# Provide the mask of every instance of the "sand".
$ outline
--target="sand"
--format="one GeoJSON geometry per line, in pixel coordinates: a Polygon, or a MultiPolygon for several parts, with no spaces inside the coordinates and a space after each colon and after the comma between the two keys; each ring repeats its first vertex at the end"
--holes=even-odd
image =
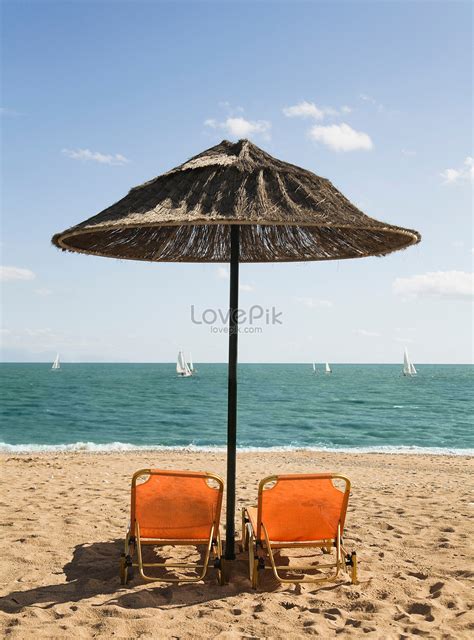
{"type": "Polygon", "coordinates": [[[136,578],[127,588],[119,585],[118,562],[129,511],[129,483],[132,472],[143,467],[202,469],[225,475],[225,456],[219,453],[158,452],[101,454],[1,455],[2,481],[0,531],[3,552],[0,573],[0,624],[2,637],[24,640],[30,638],[218,638],[225,639],[331,637],[404,638],[415,637],[458,639],[472,637],[474,627],[469,586],[474,573],[468,542],[472,537],[472,496],[469,484],[473,460],[464,457],[372,454],[338,454],[307,452],[238,454],[238,506],[255,503],[258,480],[266,474],[331,470],[346,474],[354,483],[347,516],[346,546],[359,552],[360,584],[352,586],[344,573],[341,582],[324,586],[280,586],[266,570],[258,592],[253,592],[247,578],[245,557],[239,554],[231,583],[221,588],[215,581],[215,572],[210,570],[204,583],[182,585],[150,584],[136,578]]]}

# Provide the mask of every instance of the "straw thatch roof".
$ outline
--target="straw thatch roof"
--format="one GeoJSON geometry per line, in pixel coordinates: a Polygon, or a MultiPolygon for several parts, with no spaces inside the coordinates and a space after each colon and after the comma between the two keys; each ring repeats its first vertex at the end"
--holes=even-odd
{"type": "Polygon", "coordinates": [[[225,140],[168,172],[132,189],[125,197],[95,216],[53,237],[53,243],[61,249],[116,258],[155,261],[214,262],[228,261],[230,257],[230,225],[241,224],[240,261],[249,262],[322,260],[353,258],[386,254],[419,242],[421,237],[417,232],[383,223],[365,215],[336,189],[329,181],[303,169],[274,158],[247,140],[234,143],[225,140]]]}

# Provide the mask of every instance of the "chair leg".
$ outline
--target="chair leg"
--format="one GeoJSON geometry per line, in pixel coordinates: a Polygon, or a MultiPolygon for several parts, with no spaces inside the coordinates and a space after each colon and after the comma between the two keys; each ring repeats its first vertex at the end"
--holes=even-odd
{"type": "Polygon", "coordinates": [[[352,566],[351,575],[351,580],[352,584],[357,584],[358,582],[358,577],[357,556],[355,550],[351,555],[352,566]]]}
{"type": "Polygon", "coordinates": [[[216,539],[217,539],[217,543],[216,556],[214,565],[217,571],[217,580],[219,585],[222,586],[225,584],[225,561],[223,557],[222,550],[222,545],[220,536],[220,532],[218,531],[216,539]]]}
{"type": "Polygon", "coordinates": [[[249,573],[249,577],[253,589],[257,589],[258,585],[258,564],[259,560],[256,551],[256,542],[252,526],[249,522],[246,525],[246,533],[248,553],[249,573]]]}
{"type": "Polygon", "coordinates": [[[255,590],[259,589],[258,588],[259,578],[258,563],[258,559],[256,557],[253,562],[252,573],[251,581],[252,587],[255,590]]]}
{"type": "Polygon", "coordinates": [[[246,516],[246,510],[244,507],[242,510],[242,534],[240,546],[240,551],[243,552],[248,550],[248,537],[246,524],[248,523],[248,519],[246,516]]]}
{"type": "Polygon", "coordinates": [[[121,555],[120,562],[120,581],[122,585],[126,585],[129,580],[133,578],[133,571],[131,555],[133,554],[133,548],[130,554],[130,531],[128,531],[126,535],[124,546],[124,551],[121,555]]]}
{"type": "Polygon", "coordinates": [[[120,583],[123,585],[127,585],[128,569],[126,562],[126,558],[125,554],[122,554],[120,560],[120,583]]]}

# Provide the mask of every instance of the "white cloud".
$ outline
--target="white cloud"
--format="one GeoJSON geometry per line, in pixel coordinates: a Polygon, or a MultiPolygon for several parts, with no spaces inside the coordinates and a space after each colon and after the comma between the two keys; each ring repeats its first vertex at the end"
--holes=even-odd
{"type": "Polygon", "coordinates": [[[45,288],[40,288],[35,290],[35,294],[36,294],[43,297],[45,297],[53,294],[52,290],[45,288]]]}
{"type": "Polygon", "coordinates": [[[363,329],[356,329],[355,328],[354,333],[360,335],[364,337],[380,337],[379,333],[363,329]]]}
{"type": "Polygon", "coordinates": [[[87,149],[80,149],[74,150],[65,148],[61,150],[63,154],[72,159],[84,161],[90,161],[115,166],[122,166],[130,161],[124,156],[120,154],[105,154],[87,149]]]}
{"type": "MultiPolygon", "coordinates": [[[[219,266],[216,271],[216,275],[219,279],[223,279],[228,280],[230,276],[230,272],[229,267],[223,266],[219,266]]],[[[255,290],[253,285],[245,283],[239,283],[239,290],[242,291],[251,292],[255,290]]]]}
{"type": "Polygon", "coordinates": [[[9,281],[24,280],[22,281],[35,279],[36,275],[32,271],[28,269],[15,267],[11,266],[0,266],[0,281],[5,282],[9,281]]]}
{"type": "Polygon", "coordinates": [[[230,115],[234,115],[237,113],[243,113],[244,111],[243,107],[239,106],[233,106],[230,102],[226,101],[222,101],[218,102],[218,107],[225,109],[228,113],[230,115]]]}
{"type": "Polygon", "coordinates": [[[309,297],[299,297],[294,299],[295,301],[307,307],[312,309],[319,308],[329,308],[333,307],[333,303],[331,301],[322,299],[316,299],[309,297]]]}
{"type": "Polygon", "coordinates": [[[323,119],[325,114],[324,110],[318,107],[314,103],[304,101],[292,106],[283,108],[283,112],[285,116],[290,117],[304,117],[302,118],[310,117],[319,120],[323,119]]]}
{"type": "Polygon", "coordinates": [[[474,297],[474,274],[460,271],[440,271],[436,272],[430,272],[405,278],[397,278],[393,284],[393,290],[395,294],[409,298],[418,297],[459,298],[469,298],[474,297]]]}
{"type": "Polygon", "coordinates": [[[459,182],[468,181],[474,181],[474,161],[471,156],[466,157],[462,166],[455,169],[451,168],[446,169],[440,173],[441,178],[442,177],[445,184],[454,184],[459,182]]]}
{"type": "MultiPolygon", "coordinates": [[[[284,115],[291,118],[295,117],[310,118],[317,120],[321,120],[326,116],[334,116],[339,115],[339,111],[331,107],[319,107],[314,103],[303,100],[298,104],[283,108],[284,115]]],[[[353,110],[348,106],[346,105],[340,108],[340,112],[348,114],[353,110]]]]}
{"type": "Polygon", "coordinates": [[[0,107],[0,116],[17,116],[21,115],[19,112],[13,109],[5,107],[0,107]]]}
{"type": "Polygon", "coordinates": [[[224,130],[231,138],[247,138],[259,134],[268,139],[271,127],[271,123],[265,120],[251,121],[240,116],[238,117],[228,117],[225,121],[221,122],[214,119],[207,119],[204,123],[204,125],[211,128],[224,130]]]}
{"type": "Polygon", "coordinates": [[[21,328],[19,329],[8,329],[3,332],[3,347],[7,349],[14,349],[29,352],[33,354],[41,354],[48,353],[52,360],[57,350],[74,349],[87,345],[83,338],[76,338],[61,332],[56,331],[50,328],[21,328]]]}
{"type": "Polygon", "coordinates": [[[351,151],[360,149],[363,150],[369,150],[373,148],[372,140],[368,134],[355,130],[346,123],[324,126],[313,126],[309,132],[309,136],[314,140],[323,144],[336,151],[351,151]]]}
{"type": "Polygon", "coordinates": [[[361,93],[359,96],[361,100],[368,102],[372,104],[377,104],[374,98],[371,96],[367,94],[361,93]]]}
{"type": "Polygon", "coordinates": [[[382,103],[380,103],[374,98],[370,95],[363,93],[359,94],[359,98],[363,101],[372,105],[380,112],[385,112],[387,111],[385,107],[382,103]]]}
{"type": "Polygon", "coordinates": [[[229,277],[229,267],[219,266],[217,269],[216,274],[218,278],[223,279],[228,279],[229,277]]]}
{"type": "Polygon", "coordinates": [[[446,169],[440,174],[443,179],[446,183],[453,183],[457,181],[461,176],[462,175],[461,171],[453,169],[446,169]]]}
{"type": "Polygon", "coordinates": [[[35,329],[27,328],[23,330],[25,334],[30,337],[40,337],[49,336],[55,339],[60,336],[57,334],[51,329],[49,328],[39,328],[35,329]]]}

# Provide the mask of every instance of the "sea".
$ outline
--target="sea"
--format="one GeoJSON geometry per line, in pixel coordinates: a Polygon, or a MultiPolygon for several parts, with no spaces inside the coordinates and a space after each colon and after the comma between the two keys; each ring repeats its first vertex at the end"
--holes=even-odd
{"type": "MultiPolygon", "coordinates": [[[[239,364],[238,369],[238,447],[242,450],[312,450],[473,455],[474,451],[474,394],[474,367],[469,365],[417,365],[418,375],[411,378],[402,376],[401,365],[333,364],[333,374],[324,374],[323,365],[313,374],[312,364],[239,364]]],[[[142,449],[222,450],[226,445],[227,413],[227,368],[225,364],[197,364],[197,374],[189,378],[178,378],[174,364],[62,364],[61,370],[53,371],[50,364],[4,364],[0,365],[0,452],[69,451],[116,451],[142,449]]]]}

